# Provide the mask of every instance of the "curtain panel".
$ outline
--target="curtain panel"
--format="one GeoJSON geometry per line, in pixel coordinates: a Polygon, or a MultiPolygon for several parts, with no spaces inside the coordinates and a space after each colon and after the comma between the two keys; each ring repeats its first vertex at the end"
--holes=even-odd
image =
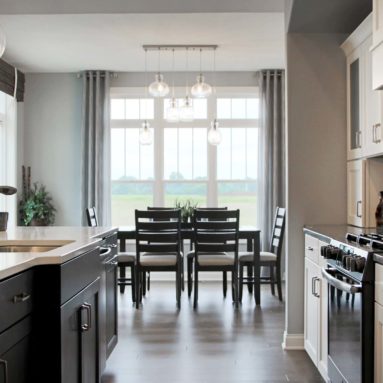
{"type": "Polygon", "coordinates": [[[98,220],[100,226],[110,225],[111,221],[111,199],[110,154],[111,137],[110,126],[110,76],[109,72],[101,71],[87,71],[82,73],[83,83],[83,111],[82,134],[82,196],[81,200],[82,214],[82,221],[83,225],[87,225],[85,209],[89,207],[95,207],[97,212],[98,220]]]}
{"type": "Polygon", "coordinates": [[[256,73],[260,96],[260,120],[259,165],[259,219],[262,236],[262,244],[263,250],[268,251],[276,207],[285,207],[286,160],[285,137],[285,74],[284,70],[263,70],[256,73]]]}

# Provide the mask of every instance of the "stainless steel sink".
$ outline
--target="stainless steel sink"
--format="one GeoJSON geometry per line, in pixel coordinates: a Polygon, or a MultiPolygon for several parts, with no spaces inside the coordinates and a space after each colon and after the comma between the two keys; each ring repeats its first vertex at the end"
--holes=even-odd
{"type": "Polygon", "coordinates": [[[0,246],[0,253],[5,252],[10,252],[14,253],[23,252],[29,253],[27,252],[39,252],[37,253],[46,252],[57,248],[61,246],[55,246],[49,245],[45,246],[41,245],[37,246],[15,245],[11,245],[7,246],[0,246]]]}

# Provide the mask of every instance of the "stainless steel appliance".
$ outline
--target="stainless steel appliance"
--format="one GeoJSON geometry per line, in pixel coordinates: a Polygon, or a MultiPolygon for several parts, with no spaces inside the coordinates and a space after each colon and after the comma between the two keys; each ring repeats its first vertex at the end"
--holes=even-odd
{"type": "Polygon", "coordinates": [[[381,243],[369,235],[362,235],[348,234],[344,241],[332,240],[329,246],[323,246],[320,251],[327,260],[327,268],[322,269],[322,276],[329,283],[328,316],[328,371],[330,382],[335,383],[373,383],[374,369],[374,271],[373,253],[383,249],[383,237],[381,243]]]}

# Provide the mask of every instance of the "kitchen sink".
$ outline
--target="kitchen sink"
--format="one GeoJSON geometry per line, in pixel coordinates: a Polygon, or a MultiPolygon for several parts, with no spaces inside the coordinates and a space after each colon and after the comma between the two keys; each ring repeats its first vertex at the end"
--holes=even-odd
{"type": "Polygon", "coordinates": [[[9,245],[7,246],[0,246],[0,253],[6,252],[10,252],[14,253],[23,252],[29,253],[30,252],[39,252],[37,253],[46,252],[57,248],[61,246],[59,246],[45,245],[47,246],[41,245],[36,246],[22,245],[9,245]]]}

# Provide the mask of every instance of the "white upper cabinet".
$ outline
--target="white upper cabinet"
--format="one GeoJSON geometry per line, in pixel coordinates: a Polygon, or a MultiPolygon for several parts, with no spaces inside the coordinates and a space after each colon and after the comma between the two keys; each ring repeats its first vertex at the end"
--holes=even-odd
{"type": "Polygon", "coordinates": [[[373,70],[372,75],[372,83],[374,89],[383,89],[383,0],[373,0],[373,10],[372,14],[373,18],[372,22],[373,44],[371,49],[372,57],[372,66],[373,70]]]}
{"type": "Polygon", "coordinates": [[[347,159],[351,160],[366,157],[371,157],[383,154],[383,133],[382,124],[383,118],[382,114],[383,110],[382,103],[383,102],[382,91],[373,90],[373,84],[372,59],[371,47],[373,43],[372,36],[372,14],[370,14],[341,46],[347,56],[347,159]]]}
{"type": "Polygon", "coordinates": [[[356,160],[354,161],[348,161],[347,166],[347,212],[348,210],[347,219],[347,224],[353,225],[361,227],[365,226],[366,222],[366,202],[365,191],[366,167],[365,160],[356,160]]]}

